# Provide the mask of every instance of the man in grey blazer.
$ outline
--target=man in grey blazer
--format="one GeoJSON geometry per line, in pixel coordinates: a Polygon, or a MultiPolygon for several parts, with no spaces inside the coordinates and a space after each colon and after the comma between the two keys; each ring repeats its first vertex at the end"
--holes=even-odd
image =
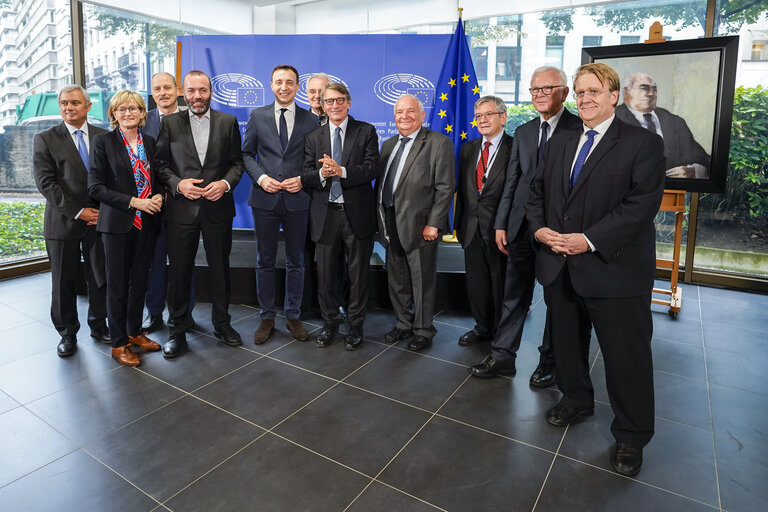
{"type": "Polygon", "coordinates": [[[243,148],[245,168],[253,183],[248,203],[252,208],[255,237],[258,243],[257,270],[257,291],[261,322],[254,335],[254,344],[264,344],[274,331],[276,313],[275,296],[275,260],[282,226],[285,249],[286,269],[284,311],[287,326],[296,340],[305,341],[310,337],[299,320],[304,282],[304,252],[309,214],[310,194],[302,188],[301,173],[304,156],[304,140],[306,135],[318,126],[317,116],[297,106],[294,100],[299,87],[298,71],[291,66],[283,64],[273,68],[270,85],[275,96],[275,103],[252,110],[246,129],[243,148]]]}
{"type": "Polygon", "coordinates": [[[56,351],[60,357],[71,356],[76,350],[76,335],[80,326],[77,313],[76,290],[81,254],[85,263],[85,273],[89,299],[88,322],[91,329],[91,336],[101,342],[110,343],[111,339],[106,324],[106,283],[104,249],[95,228],[99,213],[99,204],[89,197],[87,187],[89,148],[90,139],[105,131],[87,123],[87,115],[92,106],[88,93],[77,84],[63,87],[58,96],[60,110],[64,123],[34,135],[33,170],[37,188],[46,199],[44,219],[44,235],[52,273],[51,319],[61,338],[56,351]]]}
{"type": "Polygon", "coordinates": [[[421,103],[414,95],[404,94],[397,102],[394,109],[395,121],[399,134],[384,142],[379,165],[379,178],[376,183],[377,215],[381,237],[386,247],[389,293],[397,322],[395,328],[383,338],[388,344],[409,339],[408,350],[418,351],[430,346],[436,331],[433,325],[437,254],[440,232],[449,232],[448,213],[455,185],[455,161],[453,144],[447,136],[422,127],[426,115],[421,103]]]}
{"type": "MultiPolygon", "coordinates": [[[[523,327],[532,299],[535,282],[535,255],[525,217],[525,206],[538,162],[550,138],[568,130],[581,127],[581,120],[562,106],[569,93],[566,74],[558,68],[546,66],[535,69],[531,82],[532,104],[541,115],[518,127],[515,131],[504,188],[495,220],[495,236],[498,249],[508,255],[502,312],[492,345],[492,352],[484,361],[470,368],[474,377],[487,378],[499,375],[512,375],[516,373],[515,358],[521,342],[523,327]]],[[[548,315],[542,342],[539,348],[540,360],[530,379],[530,384],[535,387],[548,387],[554,383],[555,369],[548,315]]]]}

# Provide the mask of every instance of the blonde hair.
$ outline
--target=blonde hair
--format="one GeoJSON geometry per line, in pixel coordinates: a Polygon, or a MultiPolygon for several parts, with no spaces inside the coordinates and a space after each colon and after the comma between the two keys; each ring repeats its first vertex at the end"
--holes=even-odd
{"type": "Polygon", "coordinates": [[[110,99],[108,111],[108,115],[110,122],[110,127],[114,129],[119,125],[114,115],[114,111],[121,106],[130,103],[135,103],[140,108],[142,115],[138,125],[139,127],[143,127],[145,125],[147,114],[146,105],[141,95],[136,92],[128,90],[123,90],[118,92],[110,99]]]}
{"type": "Polygon", "coordinates": [[[603,63],[597,62],[599,63],[591,63],[580,66],[577,70],[573,78],[574,90],[575,88],[576,80],[583,75],[590,74],[594,75],[600,82],[604,86],[608,86],[609,91],[619,91],[621,86],[619,75],[613,68],[603,63]]]}

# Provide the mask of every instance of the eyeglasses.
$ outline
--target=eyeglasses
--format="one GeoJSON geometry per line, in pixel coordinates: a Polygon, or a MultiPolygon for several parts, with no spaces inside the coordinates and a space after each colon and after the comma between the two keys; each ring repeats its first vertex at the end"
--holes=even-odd
{"type": "Polygon", "coordinates": [[[591,99],[593,99],[599,95],[611,91],[601,90],[597,90],[591,89],[593,90],[581,91],[577,91],[573,93],[573,97],[577,100],[582,100],[585,96],[591,99]]]}
{"type": "Polygon", "coordinates": [[[539,95],[537,94],[542,93],[547,96],[552,93],[554,89],[562,87],[567,87],[564,85],[552,85],[554,86],[549,86],[535,87],[529,88],[529,91],[532,96],[539,95]]]}
{"type": "Polygon", "coordinates": [[[499,112],[491,112],[487,113],[479,113],[475,114],[474,119],[478,121],[480,121],[486,118],[490,120],[496,115],[500,115],[503,113],[499,112]]]}
{"type": "Polygon", "coordinates": [[[343,96],[340,97],[323,99],[323,102],[325,106],[329,107],[333,106],[334,102],[338,105],[342,105],[346,102],[347,98],[343,96]]]}
{"type": "Polygon", "coordinates": [[[129,106],[127,107],[120,107],[116,109],[115,108],[115,113],[118,113],[122,115],[126,113],[127,112],[134,114],[141,110],[141,108],[137,106],[129,106]]]}

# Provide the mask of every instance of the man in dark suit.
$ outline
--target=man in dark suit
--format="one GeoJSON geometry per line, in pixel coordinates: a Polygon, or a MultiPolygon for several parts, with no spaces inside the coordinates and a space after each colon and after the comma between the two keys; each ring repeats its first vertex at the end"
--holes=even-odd
{"type": "Polygon", "coordinates": [[[99,213],[99,205],[88,196],[87,185],[90,139],[105,131],[87,123],[87,115],[91,108],[91,102],[86,90],[77,85],[66,86],[59,92],[58,99],[63,123],[35,135],[33,161],[34,176],[37,188],[46,199],[44,219],[44,235],[52,273],[51,319],[61,338],[56,350],[60,357],[71,356],[76,350],[76,335],[80,327],[77,311],[76,294],[81,254],[83,258],[89,300],[88,321],[92,337],[103,343],[112,343],[107,327],[105,259],[101,240],[95,229],[99,213]]]}
{"type": "Polygon", "coordinates": [[[650,302],[655,270],[655,217],[663,195],[665,160],[661,138],[647,130],[625,123],[616,118],[614,111],[618,99],[620,83],[616,71],[601,62],[581,66],[574,77],[574,91],[583,128],[565,132],[549,141],[533,182],[526,210],[529,227],[537,242],[536,276],[542,285],[551,315],[551,328],[557,371],[556,381],[563,397],[548,413],[546,419],[552,425],[565,426],[593,413],[594,405],[588,360],[591,331],[594,326],[605,363],[607,389],[614,416],[611,430],[617,443],[610,456],[614,470],[626,476],[635,476],[641,469],[643,447],[650,441],[654,431],[654,396],[651,346],[652,324],[650,302]]]}
{"type": "MultiPolygon", "coordinates": [[[[535,70],[532,77],[530,90],[533,104],[540,116],[516,128],[503,192],[495,221],[495,238],[498,249],[508,255],[504,288],[504,299],[501,316],[492,345],[492,352],[479,364],[470,368],[473,376],[483,378],[516,374],[515,358],[521,342],[524,324],[532,299],[535,282],[535,255],[524,211],[536,167],[546,145],[552,136],[581,125],[581,120],[564,108],[563,104],[568,95],[567,77],[563,71],[555,67],[545,66],[535,70]]],[[[530,379],[530,384],[535,387],[548,387],[554,383],[555,369],[550,332],[548,313],[543,338],[539,348],[540,360],[530,379]]]]}
{"type": "MultiPolygon", "coordinates": [[[[146,293],[146,307],[148,313],[141,328],[144,333],[151,333],[163,327],[163,311],[166,305],[166,299],[167,283],[166,279],[167,247],[165,220],[160,212],[156,221],[158,226],[153,255],[151,262],[146,293]]],[[[142,131],[156,140],[160,130],[161,121],[164,116],[176,113],[182,110],[178,104],[178,90],[175,77],[167,72],[161,72],[154,75],[151,80],[151,92],[158,108],[148,111],[146,121],[142,131]]],[[[195,306],[194,291],[194,269],[190,281],[190,303],[189,307],[190,315],[187,325],[188,330],[192,329],[194,325],[191,313],[195,306]]]]}
{"type": "Polygon", "coordinates": [[[316,341],[319,347],[328,347],[344,319],[340,313],[336,283],[339,273],[340,253],[346,252],[349,263],[350,296],[347,316],[349,331],[345,339],[345,349],[356,350],[362,342],[363,326],[367,304],[369,265],[376,223],[375,216],[375,203],[371,181],[376,178],[378,167],[378,138],[375,128],[370,124],[354,120],[348,113],[351,105],[351,97],[347,88],[342,83],[328,83],[322,90],[322,100],[329,122],[311,132],[305,139],[304,164],[301,178],[304,186],[311,190],[310,218],[312,239],[316,244],[318,267],[318,295],[324,326],[316,341]]]}
{"type": "Polygon", "coordinates": [[[382,147],[376,190],[379,232],[386,247],[389,294],[398,323],[383,339],[390,344],[409,338],[408,350],[418,351],[430,346],[436,331],[433,325],[437,254],[440,232],[449,232],[448,213],[455,184],[455,160],[452,142],[447,136],[422,127],[426,115],[421,102],[413,95],[405,94],[397,101],[394,111],[395,121],[399,134],[385,141],[382,147]]]}
{"type": "Polygon", "coordinates": [[[242,176],[243,168],[240,131],[236,117],[210,109],[211,93],[210,77],[199,71],[191,71],[184,77],[183,88],[188,110],[164,117],[157,143],[157,159],[159,179],[168,190],[165,208],[169,264],[169,287],[168,300],[171,336],[162,349],[166,358],[175,358],[186,345],[186,323],[189,315],[190,275],[193,269],[201,232],[210,272],[210,282],[213,301],[212,320],[215,336],[231,347],[241,345],[241,337],[231,326],[228,310],[230,291],[229,259],[232,241],[232,220],[236,212],[232,192],[242,176]]]}
{"type": "Polygon", "coordinates": [[[462,145],[459,161],[459,174],[454,221],[457,236],[464,250],[467,288],[467,294],[475,324],[474,328],[459,338],[459,345],[465,345],[494,339],[501,312],[506,262],[506,256],[496,246],[494,228],[496,214],[504,185],[512,142],[512,137],[503,132],[507,117],[506,106],[501,98],[485,95],[476,101],[474,111],[478,130],[482,136],[462,145]]]}
{"type": "Polygon", "coordinates": [[[290,65],[278,65],[273,70],[270,84],[275,97],[274,103],[252,111],[246,128],[243,153],[246,170],[253,181],[248,203],[252,207],[255,237],[258,243],[257,276],[257,289],[261,322],[254,334],[254,344],[264,344],[273,332],[276,314],[275,297],[275,264],[281,225],[285,246],[286,272],[284,311],[287,326],[296,340],[305,341],[310,337],[300,321],[304,274],[304,248],[307,232],[310,196],[308,192],[302,189],[301,174],[304,152],[304,137],[318,126],[318,117],[296,105],[294,101],[299,85],[298,71],[290,65]]]}
{"type": "Polygon", "coordinates": [[[709,179],[710,157],[697,141],[683,118],[657,106],[658,90],[655,80],[645,73],[638,72],[629,75],[625,78],[623,86],[623,103],[616,108],[616,116],[623,121],[646,129],[661,136],[664,141],[667,164],[667,177],[709,179]]]}

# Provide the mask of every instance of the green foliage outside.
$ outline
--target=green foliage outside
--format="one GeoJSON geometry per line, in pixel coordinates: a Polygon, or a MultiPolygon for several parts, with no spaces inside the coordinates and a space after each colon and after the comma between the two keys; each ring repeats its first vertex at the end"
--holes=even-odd
{"type": "MultiPolygon", "coordinates": [[[[539,116],[539,114],[533,106],[532,104],[521,104],[519,105],[508,105],[507,107],[508,117],[505,126],[505,130],[509,135],[513,135],[515,128],[539,116]]],[[[576,106],[574,102],[566,102],[565,107],[576,115],[577,111],[576,106]]]]}
{"type": "Polygon", "coordinates": [[[9,203],[0,203],[0,257],[17,257],[46,251],[43,234],[43,220],[45,204],[41,203],[7,202],[9,203]]]}

